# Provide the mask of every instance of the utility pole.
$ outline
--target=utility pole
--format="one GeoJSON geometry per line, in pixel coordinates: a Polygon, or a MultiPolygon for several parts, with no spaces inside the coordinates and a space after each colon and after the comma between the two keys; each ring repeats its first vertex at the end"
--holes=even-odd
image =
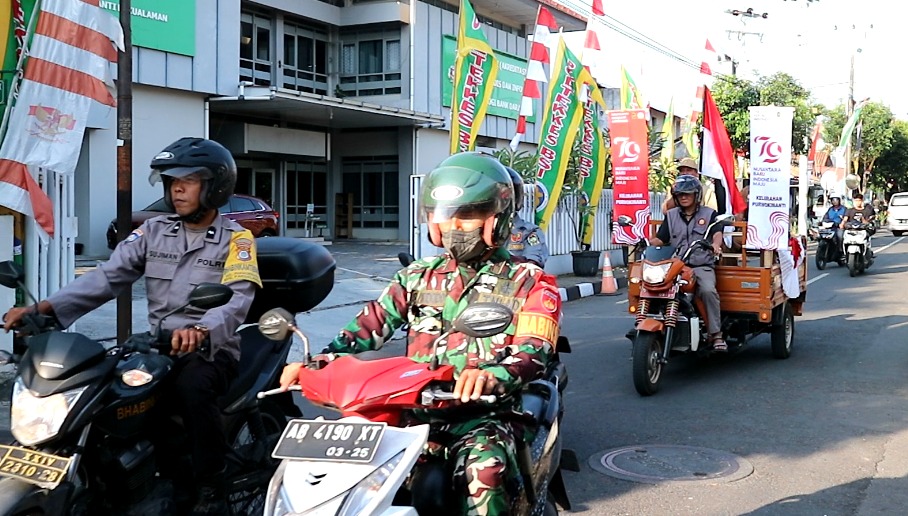
{"type": "MultiPolygon", "coordinates": [[[[131,0],[120,0],[119,20],[124,34],[124,49],[118,59],[118,67],[117,88],[118,92],[117,111],[117,229],[118,240],[125,238],[132,230],[132,78],[133,68],[131,34],[131,0]]],[[[117,341],[123,343],[132,332],[132,287],[117,296],[117,341]]]]}
{"type": "MultiPolygon", "coordinates": [[[[845,107],[846,109],[846,117],[845,115],[846,124],[851,117],[854,111],[854,71],[855,53],[852,51],[850,60],[849,89],[848,99],[845,107]]],[[[845,155],[845,177],[847,178],[851,171],[852,161],[851,157],[852,153],[851,137],[850,136],[846,142],[845,155]]]]}

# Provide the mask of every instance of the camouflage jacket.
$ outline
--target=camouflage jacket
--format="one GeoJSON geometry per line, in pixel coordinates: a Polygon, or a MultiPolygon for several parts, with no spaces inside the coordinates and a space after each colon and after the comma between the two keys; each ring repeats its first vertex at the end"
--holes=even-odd
{"type": "Polygon", "coordinates": [[[409,324],[408,356],[419,362],[430,362],[436,338],[450,328],[452,323],[469,304],[479,302],[497,302],[510,307],[514,312],[513,322],[503,333],[492,337],[475,339],[460,333],[453,333],[439,343],[439,364],[452,364],[458,373],[466,368],[481,368],[490,371],[509,391],[541,376],[551,356],[559,333],[561,313],[561,300],[554,278],[534,265],[511,263],[506,251],[498,250],[490,260],[473,267],[457,264],[448,254],[419,260],[399,271],[377,300],[371,302],[339,333],[327,350],[337,353],[353,353],[377,349],[403,324],[409,324]]]}

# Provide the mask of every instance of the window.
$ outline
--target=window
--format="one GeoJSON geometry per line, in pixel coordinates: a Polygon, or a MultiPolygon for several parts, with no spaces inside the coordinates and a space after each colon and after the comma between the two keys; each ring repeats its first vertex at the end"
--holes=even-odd
{"type": "Polygon", "coordinates": [[[371,159],[343,159],[343,192],[353,194],[354,199],[353,214],[353,227],[364,228],[397,228],[399,224],[399,165],[397,157],[378,157],[371,159]]]}
{"type": "Polygon", "coordinates": [[[297,162],[287,162],[287,211],[285,219],[288,229],[304,229],[308,204],[314,204],[313,215],[325,222],[327,215],[327,165],[323,162],[295,161],[297,162]]]}
{"type": "Polygon", "coordinates": [[[273,70],[272,57],[272,21],[270,17],[261,14],[244,11],[241,15],[240,62],[240,80],[252,83],[259,86],[271,86],[273,79],[272,74],[273,70]]]}
{"type": "Polygon", "coordinates": [[[238,197],[233,197],[231,200],[231,212],[245,212],[256,211],[256,207],[254,202],[249,199],[238,197]]]}
{"type": "Polygon", "coordinates": [[[305,92],[326,95],[328,90],[327,64],[328,38],[327,32],[323,31],[297,23],[286,22],[284,26],[284,58],[282,64],[282,87],[305,92]]]}
{"type": "Polygon", "coordinates": [[[346,95],[359,96],[401,94],[401,45],[399,28],[377,32],[342,34],[340,88],[346,95]]]}

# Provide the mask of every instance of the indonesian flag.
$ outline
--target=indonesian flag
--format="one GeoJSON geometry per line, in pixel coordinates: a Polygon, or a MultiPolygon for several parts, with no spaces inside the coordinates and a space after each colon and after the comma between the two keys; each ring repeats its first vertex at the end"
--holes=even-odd
{"type": "Polygon", "coordinates": [[[690,123],[695,124],[699,116],[704,104],[704,91],[707,85],[712,82],[713,74],[710,63],[714,63],[717,57],[717,53],[708,38],[705,43],[705,53],[703,61],[701,61],[699,79],[695,97],[690,118],[690,123]]]}
{"type": "Polygon", "coordinates": [[[724,188],[726,193],[726,204],[724,214],[736,214],[744,212],[747,207],[737,187],[734,174],[734,154],[726,128],[709,89],[705,87],[704,92],[705,97],[703,119],[703,127],[701,161],[701,173],[718,180],[724,188]]]}
{"type": "Polygon", "coordinates": [[[526,118],[533,115],[535,102],[542,98],[542,89],[539,84],[548,82],[544,66],[550,62],[549,48],[552,38],[552,34],[558,30],[556,21],[550,11],[540,6],[537,15],[536,26],[531,47],[530,59],[528,63],[516,132],[510,143],[511,149],[516,152],[518,144],[523,140],[526,132],[526,118]]]}
{"type": "Polygon", "coordinates": [[[52,203],[32,175],[39,167],[65,174],[73,174],[78,159],[87,119],[92,102],[112,107],[116,105],[110,63],[117,61],[117,48],[123,48],[123,34],[118,22],[91,0],[44,0],[32,38],[17,100],[11,112],[8,129],[0,150],[0,204],[35,219],[40,228],[39,235],[43,240],[55,233],[52,203]]]}

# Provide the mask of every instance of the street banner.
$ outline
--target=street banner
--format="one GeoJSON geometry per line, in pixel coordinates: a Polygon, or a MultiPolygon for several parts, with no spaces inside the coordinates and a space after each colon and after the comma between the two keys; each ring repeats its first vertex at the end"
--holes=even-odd
{"type": "Polygon", "coordinates": [[[773,106],[750,106],[750,145],[751,167],[748,224],[746,247],[750,249],[789,249],[789,193],[791,172],[792,126],[794,108],[773,106]]]}
{"type": "Polygon", "coordinates": [[[649,239],[649,225],[650,215],[648,173],[648,129],[645,110],[641,109],[608,111],[607,115],[611,147],[614,198],[612,242],[616,244],[635,244],[642,238],[649,239]],[[617,219],[623,215],[630,217],[633,223],[627,227],[618,226],[617,219]]]}
{"type": "Polygon", "coordinates": [[[29,47],[29,54],[16,102],[12,109],[6,134],[0,149],[0,205],[32,217],[38,222],[42,241],[55,233],[51,202],[31,173],[40,166],[64,174],[73,174],[80,152],[88,113],[93,102],[112,107],[116,105],[111,65],[117,58],[117,47],[122,48],[123,35],[119,25],[110,14],[87,2],[66,0],[45,0],[29,47]]]}
{"type": "Polygon", "coordinates": [[[640,91],[625,67],[621,64],[621,86],[620,84],[621,109],[643,109],[648,106],[643,99],[640,91]]]}
{"type": "Polygon", "coordinates": [[[515,135],[512,139],[510,145],[511,150],[517,153],[518,145],[525,137],[527,117],[533,117],[535,102],[542,99],[542,91],[540,84],[549,82],[544,67],[550,63],[548,43],[557,29],[557,24],[551,12],[541,5],[538,9],[535,29],[532,38],[531,50],[522,92],[522,96],[515,135]]]}
{"type": "Polygon", "coordinates": [[[662,133],[664,140],[663,146],[660,153],[660,159],[665,162],[670,163],[674,161],[675,147],[674,115],[673,106],[673,98],[671,101],[663,124],[662,133]]]}
{"type": "Polygon", "coordinates": [[[583,116],[583,104],[578,99],[584,84],[595,85],[593,78],[583,67],[580,61],[567,47],[563,38],[559,38],[558,48],[552,70],[544,111],[537,154],[536,192],[535,207],[535,222],[544,232],[557,206],[574,142],[579,131],[583,116]]]}
{"type": "Polygon", "coordinates": [[[0,7],[0,69],[5,70],[0,79],[0,115],[6,108],[9,94],[15,74],[14,72],[18,67],[20,53],[26,42],[28,22],[34,10],[36,0],[11,0],[0,7]]]}
{"type": "Polygon", "coordinates": [[[456,54],[454,68],[454,87],[451,108],[451,141],[450,150],[451,154],[473,150],[476,137],[484,119],[493,90],[498,69],[495,54],[482,33],[482,26],[468,0],[461,0],[456,54]]]}
{"type": "Polygon", "coordinates": [[[606,108],[601,92],[596,84],[589,84],[587,88],[586,99],[583,104],[584,110],[581,127],[578,168],[581,212],[580,213],[580,241],[585,248],[589,248],[592,243],[594,223],[605,177],[605,169],[607,154],[601,129],[601,114],[606,108]]]}

